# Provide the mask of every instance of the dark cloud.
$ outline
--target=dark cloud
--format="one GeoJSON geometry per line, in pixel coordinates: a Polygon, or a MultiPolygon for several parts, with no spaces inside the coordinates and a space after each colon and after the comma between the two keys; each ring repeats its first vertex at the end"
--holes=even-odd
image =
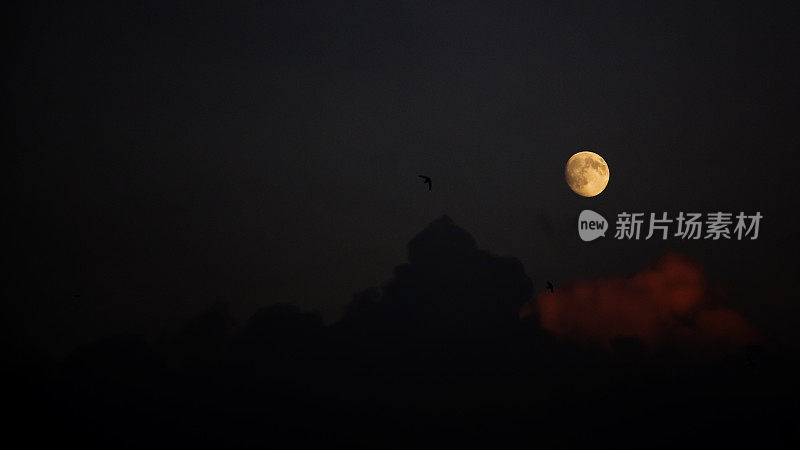
{"type": "Polygon", "coordinates": [[[458,336],[465,332],[472,333],[484,327],[494,328],[516,323],[519,308],[532,296],[532,282],[518,259],[511,257],[499,257],[478,248],[473,237],[455,224],[449,217],[444,216],[432,223],[410,241],[408,248],[408,263],[395,267],[393,278],[379,289],[368,290],[356,296],[356,300],[343,319],[344,323],[363,318],[363,309],[368,302],[374,305],[375,314],[366,320],[386,320],[406,329],[458,336]]]}
{"type": "Polygon", "coordinates": [[[273,446],[290,441],[293,445],[398,448],[432,445],[468,447],[585,446],[603,439],[637,444],[653,437],[717,444],[744,441],[784,445],[797,437],[786,431],[794,422],[787,414],[792,402],[785,389],[795,381],[792,363],[771,351],[717,347],[702,360],[687,360],[679,354],[654,354],[648,350],[666,335],[699,345],[751,329],[733,310],[710,308],[704,296],[707,286],[696,266],[675,255],[628,280],[605,280],[558,288],[558,305],[539,298],[544,330],[535,320],[519,319],[519,309],[532,295],[531,280],[514,257],[499,257],[479,248],[471,235],[443,216],[414,237],[408,245],[408,262],[397,266],[390,281],[356,294],[341,320],[327,327],[317,315],[283,303],[262,308],[241,324],[232,320],[227,303],[219,303],[185,323],[179,332],[151,342],[131,334],[110,336],[78,349],[59,364],[21,376],[15,383],[25,399],[17,404],[25,419],[13,432],[27,433],[31,424],[53,433],[27,434],[29,443],[65,440],[92,448],[141,448],[153,445],[204,448],[247,448],[273,446]],[[612,355],[550,336],[572,333],[585,340],[609,339],[612,355]],[[688,315],[694,318],[694,332],[664,322],[679,322],[688,315]],[[640,302],[612,295],[613,288],[624,294],[639,293],[640,302]],[[753,394],[742,400],[734,394],[749,389],[753,394]],[[697,437],[693,432],[700,426],[711,434],[697,437]]]}

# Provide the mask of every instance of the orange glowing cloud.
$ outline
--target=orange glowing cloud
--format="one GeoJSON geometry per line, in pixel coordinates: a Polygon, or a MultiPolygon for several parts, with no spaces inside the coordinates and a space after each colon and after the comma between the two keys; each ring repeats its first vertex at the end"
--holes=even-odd
{"type": "Polygon", "coordinates": [[[643,270],[631,277],[588,280],[557,288],[555,292],[540,295],[536,303],[526,305],[521,312],[522,317],[538,311],[542,326],[553,334],[582,342],[595,343],[607,346],[616,336],[635,336],[651,349],[663,344],[686,345],[696,348],[729,348],[743,345],[755,339],[757,332],[739,313],[731,309],[712,305],[710,291],[701,267],[679,254],[666,254],[654,267],[643,270]]]}

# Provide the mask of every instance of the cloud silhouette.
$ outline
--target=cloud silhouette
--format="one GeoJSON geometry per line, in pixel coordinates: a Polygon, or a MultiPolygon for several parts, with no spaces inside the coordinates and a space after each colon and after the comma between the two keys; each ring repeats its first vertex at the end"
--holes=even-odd
{"type": "Polygon", "coordinates": [[[80,348],[52,369],[17,377],[26,399],[10,408],[35,417],[36,432],[20,433],[44,445],[69,441],[87,448],[146,448],[154,445],[182,448],[268,448],[288,442],[297,447],[389,448],[438,447],[481,448],[517,448],[521,444],[581,449],[596,444],[598,437],[640,445],[656,434],[667,442],[685,441],[694,430],[717,426],[708,442],[720,446],[720,435],[738,443],[744,434],[768,444],[784,444],[787,438],[773,431],[793,405],[785,394],[797,384],[790,364],[764,354],[755,370],[749,367],[746,353],[725,353],[723,358],[685,358],[684,352],[653,353],[648,350],[666,343],[737,347],[755,333],[736,311],[718,307],[698,266],[675,254],[633,277],[586,281],[563,287],[525,306],[536,307],[542,321],[519,319],[520,307],[531,299],[532,284],[519,261],[480,250],[471,235],[445,216],[430,224],[410,241],[408,262],[396,267],[390,281],[357,294],[341,320],[327,326],[319,316],[282,303],[264,307],[240,324],[232,320],[226,303],[219,303],[186,323],[180,331],[151,343],[139,335],[113,335],[80,348]],[[607,345],[614,353],[601,352],[575,341],[607,345]],[[740,392],[757,393],[742,400],[740,392]],[[735,434],[722,432],[730,429],[745,430],[735,434]],[[698,385],[706,395],[696,396],[698,385]]]}
{"type": "Polygon", "coordinates": [[[651,349],[665,345],[677,345],[695,349],[728,349],[742,346],[756,339],[757,331],[737,311],[717,305],[723,301],[710,287],[700,266],[680,254],[671,253],[662,257],[654,267],[645,269],[628,278],[620,277],[578,281],[568,286],[563,286],[554,293],[541,295],[535,304],[528,304],[521,312],[522,317],[538,312],[542,326],[551,333],[578,341],[611,346],[614,339],[620,336],[636,337],[651,349]]]}
{"type": "Polygon", "coordinates": [[[371,288],[356,296],[343,321],[362,320],[387,322],[420,332],[438,333],[447,338],[446,332],[458,334],[481,331],[490,332],[518,322],[518,309],[530,299],[533,291],[531,279],[527,276],[520,261],[512,257],[500,257],[477,248],[474,238],[467,232],[454,224],[448,216],[443,216],[432,223],[413,238],[408,245],[408,263],[395,267],[393,278],[379,289],[371,288]]]}

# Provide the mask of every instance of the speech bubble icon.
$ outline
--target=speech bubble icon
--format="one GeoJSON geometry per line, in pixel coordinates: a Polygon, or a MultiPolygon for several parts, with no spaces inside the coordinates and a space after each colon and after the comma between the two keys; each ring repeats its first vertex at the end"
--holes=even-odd
{"type": "Polygon", "coordinates": [[[578,220],[578,231],[580,238],[584,241],[592,241],[600,237],[605,237],[605,234],[608,228],[608,223],[603,216],[591,210],[583,210],[580,214],[578,220]]]}

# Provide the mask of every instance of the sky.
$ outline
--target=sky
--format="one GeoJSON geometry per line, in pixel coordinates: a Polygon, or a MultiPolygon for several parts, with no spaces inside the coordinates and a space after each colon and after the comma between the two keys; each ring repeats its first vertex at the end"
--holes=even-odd
{"type": "Polygon", "coordinates": [[[481,249],[518,258],[539,293],[548,279],[558,287],[586,280],[634,276],[667,253],[680,252],[700,267],[709,281],[731,291],[729,303],[763,334],[796,345],[798,271],[795,202],[798,107],[797,12],[768,2],[700,4],[696,2],[355,2],[333,7],[326,2],[139,2],[25,3],[4,16],[2,83],[7,257],[13,267],[6,288],[6,333],[45,352],[63,352],[105,334],[125,331],[157,336],[219,301],[228,302],[241,321],[263,306],[286,301],[334,322],[358,291],[384,283],[407,258],[407,242],[443,214],[474,236],[481,249]],[[619,212],[762,212],[761,236],[756,241],[579,241],[575,223],[580,210],[593,209],[612,219],[619,212]],[[610,183],[600,196],[583,199],[569,190],[563,168],[571,155],[584,149],[601,154],[610,167],[610,183]],[[434,190],[428,191],[417,175],[431,176],[434,190]]]}

